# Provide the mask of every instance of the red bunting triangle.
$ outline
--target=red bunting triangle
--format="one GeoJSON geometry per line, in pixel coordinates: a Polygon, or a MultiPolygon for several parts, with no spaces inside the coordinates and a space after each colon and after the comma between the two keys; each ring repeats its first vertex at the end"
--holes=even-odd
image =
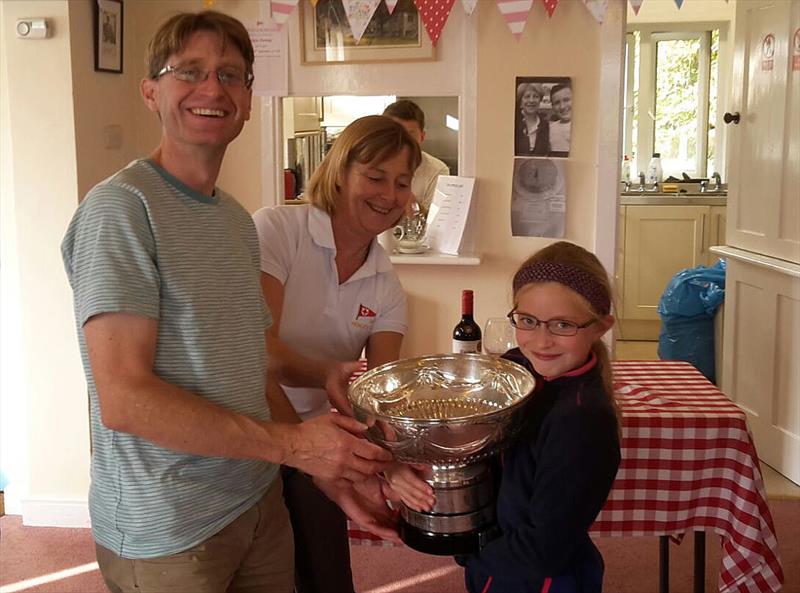
{"type": "Polygon", "coordinates": [[[552,16],[560,0],[541,0],[547,12],[549,17],[553,17],[552,16]]]}
{"type": "Polygon", "coordinates": [[[437,45],[440,36],[455,0],[413,0],[419,12],[433,46],[437,45]]]}

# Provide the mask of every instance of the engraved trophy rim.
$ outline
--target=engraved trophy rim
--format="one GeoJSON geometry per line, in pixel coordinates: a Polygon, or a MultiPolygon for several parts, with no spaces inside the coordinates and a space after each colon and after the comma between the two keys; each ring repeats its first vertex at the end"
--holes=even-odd
{"type": "Polygon", "coordinates": [[[357,419],[370,425],[366,438],[394,452],[397,460],[445,466],[463,465],[480,460],[498,449],[519,427],[515,417],[534,392],[536,380],[524,367],[511,361],[483,354],[459,354],[430,355],[393,361],[369,370],[354,381],[348,390],[348,397],[357,419]],[[434,411],[442,417],[431,417],[434,411]]]}

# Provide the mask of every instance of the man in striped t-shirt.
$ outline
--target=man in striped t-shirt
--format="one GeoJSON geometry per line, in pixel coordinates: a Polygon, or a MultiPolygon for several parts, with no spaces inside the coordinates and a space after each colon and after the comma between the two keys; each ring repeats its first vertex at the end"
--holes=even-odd
{"type": "Polygon", "coordinates": [[[352,418],[332,413],[292,426],[271,422],[265,396],[267,379],[265,333],[272,320],[261,295],[259,245],[251,216],[215,184],[227,146],[240,132],[251,111],[253,48],[241,22],[214,11],[173,16],[159,30],[149,45],[149,73],[140,86],[146,106],[158,115],[163,128],[159,147],[146,159],[138,160],[92,189],[78,208],[61,247],[73,291],[80,346],[89,388],[93,445],[89,504],[100,569],[111,591],[167,592],[278,591],[289,593],[293,587],[292,535],[276,465],[282,463],[323,478],[361,481],[383,468],[391,455],[357,436],[367,428],[352,418]]]}

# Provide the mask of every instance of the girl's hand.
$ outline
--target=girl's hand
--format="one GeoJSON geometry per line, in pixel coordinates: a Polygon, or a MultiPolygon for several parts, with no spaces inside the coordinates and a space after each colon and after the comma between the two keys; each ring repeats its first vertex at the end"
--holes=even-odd
{"type": "Polygon", "coordinates": [[[410,464],[405,464],[394,462],[383,473],[389,491],[384,493],[391,500],[400,500],[408,507],[416,511],[430,511],[436,503],[432,487],[420,477],[418,472],[424,469],[424,466],[417,466],[410,464]]]}

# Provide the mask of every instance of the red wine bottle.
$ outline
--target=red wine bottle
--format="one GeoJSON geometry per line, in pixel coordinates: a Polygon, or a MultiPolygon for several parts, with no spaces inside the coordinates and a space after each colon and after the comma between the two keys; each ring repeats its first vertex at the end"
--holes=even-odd
{"type": "Polygon", "coordinates": [[[481,351],[481,330],[478,324],[473,319],[473,290],[462,290],[462,318],[453,330],[452,349],[454,353],[477,353],[481,351]]]}

